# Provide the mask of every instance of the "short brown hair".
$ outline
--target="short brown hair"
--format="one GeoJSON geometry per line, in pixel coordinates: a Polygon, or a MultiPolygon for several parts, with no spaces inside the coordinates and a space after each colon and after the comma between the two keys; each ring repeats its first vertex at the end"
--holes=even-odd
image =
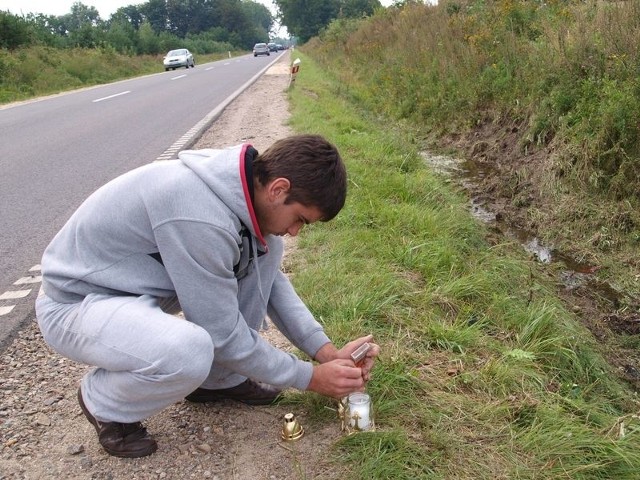
{"type": "Polygon", "coordinates": [[[322,213],[322,221],[328,221],[335,217],[344,205],[346,199],[347,179],[345,166],[336,147],[319,135],[309,134],[291,136],[278,140],[255,158],[253,164],[253,174],[262,185],[266,185],[270,180],[281,177],[286,178],[290,181],[291,187],[286,203],[298,202],[305,206],[318,208],[322,213]]]}

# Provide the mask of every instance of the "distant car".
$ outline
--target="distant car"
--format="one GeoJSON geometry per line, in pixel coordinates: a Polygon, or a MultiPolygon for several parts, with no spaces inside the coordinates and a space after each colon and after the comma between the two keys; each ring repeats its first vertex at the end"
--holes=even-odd
{"type": "Polygon", "coordinates": [[[278,51],[277,44],[273,43],[268,43],[268,48],[270,52],[276,52],[278,51]]]}
{"type": "Polygon", "coordinates": [[[279,51],[281,51],[285,49],[283,45],[281,44],[276,44],[278,52],[279,51]]]}
{"type": "Polygon", "coordinates": [[[256,43],[253,48],[253,54],[255,58],[259,55],[265,55],[269,56],[270,55],[270,51],[268,45],[265,43],[256,43]]]}
{"type": "Polygon", "coordinates": [[[165,71],[167,71],[170,69],[175,70],[176,68],[183,67],[187,68],[191,67],[195,67],[195,62],[192,53],[187,49],[178,49],[169,51],[163,60],[165,71]]]}

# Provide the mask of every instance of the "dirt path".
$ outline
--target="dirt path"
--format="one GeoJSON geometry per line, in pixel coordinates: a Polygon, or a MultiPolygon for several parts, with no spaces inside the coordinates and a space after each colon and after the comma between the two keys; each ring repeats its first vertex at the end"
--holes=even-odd
{"type": "MultiPolygon", "coordinates": [[[[305,436],[296,442],[281,442],[280,437],[283,416],[291,407],[250,407],[234,402],[200,405],[180,401],[144,423],[160,444],[157,453],[142,459],[120,459],[107,455],[98,444],[94,429],[82,415],[76,400],[77,385],[87,367],[62,358],[45,345],[34,322],[24,329],[2,354],[0,361],[0,480],[17,479],[31,480],[202,479],[263,479],[336,478],[325,459],[330,458],[326,450],[341,435],[338,423],[316,428],[308,423],[304,411],[294,411],[305,428],[305,436]]],[[[285,124],[289,116],[286,92],[289,81],[290,52],[287,51],[261,78],[232,103],[193,148],[225,146],[246,142],[251,143],[260,151],[277,139],[292,133],[285,124]]],[[[281,348],[290,348],[286,340],[271,329],[264,335],[281,348]]]]}

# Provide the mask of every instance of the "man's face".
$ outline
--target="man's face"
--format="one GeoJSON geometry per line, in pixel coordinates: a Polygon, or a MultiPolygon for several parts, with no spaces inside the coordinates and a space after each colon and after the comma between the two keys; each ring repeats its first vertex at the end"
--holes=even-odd
{"type": "Polygon", "coordinates": [[[285,179],[276,179],[264,187],[259,189],[254,206],[259,226],[263,235],[275,235],[282,236],[288,234],[295,237],[304,225],[316,222],[322,218],[322,212],[316,207],[308,207],[296,202],[285,204],[289,189],[289,182],[285,179]]]}
{"type": "Polygon", "coordinates": [[[262,234],[267,235],[271,234],[281,236],[286,235],[295,236],[299,233],[303,226],[320,220],[322,216],[320,210],[314,207],[306,207],[299,203],[296,202],[288,204],[283,203],[267,210],[266,214],[258,216],[258,220],[262,234]]]}

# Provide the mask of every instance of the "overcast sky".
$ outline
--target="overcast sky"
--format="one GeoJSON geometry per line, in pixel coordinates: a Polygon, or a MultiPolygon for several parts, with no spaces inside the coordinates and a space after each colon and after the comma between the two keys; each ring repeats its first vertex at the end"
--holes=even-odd
{"type": "MultiPolygon", "coordinates": [[[[77,0],[0,0],[0,10],[5,11],[9,11],[14,14],[41,13],[48,15],[53,15],[60,16],[71,12],[71,7],[77,0]]],[[[146,1],[138,0],[78,0],[85,5],[95,7],[98,11],[101,18],[105,20],[109,18],[118,8],[129,5],[146,3],[146,1]]],[[[275,12],[275,9],[271,0],[254,0],[265,5],[275,12]]],[[[391,5],[394,0],[382,0],[381,3],[386,6],[391,5]]]]}

